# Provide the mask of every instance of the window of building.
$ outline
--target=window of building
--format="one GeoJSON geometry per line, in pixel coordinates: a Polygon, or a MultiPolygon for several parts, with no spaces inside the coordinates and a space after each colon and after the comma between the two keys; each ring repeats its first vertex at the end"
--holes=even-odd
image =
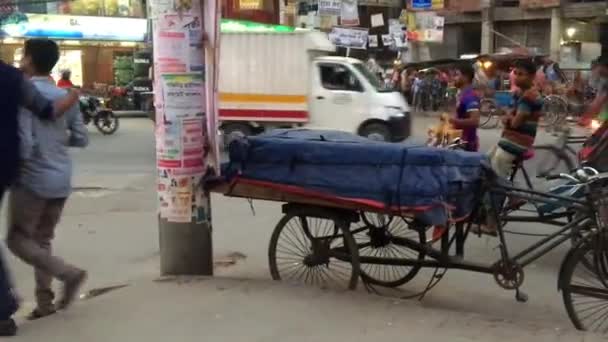
{"type": "Polygon", "coordinates": [[[519,7],[520,5],[520,1],[518,0],[496,0],[495,4],[497,8],[498,7],[519,7]]]}

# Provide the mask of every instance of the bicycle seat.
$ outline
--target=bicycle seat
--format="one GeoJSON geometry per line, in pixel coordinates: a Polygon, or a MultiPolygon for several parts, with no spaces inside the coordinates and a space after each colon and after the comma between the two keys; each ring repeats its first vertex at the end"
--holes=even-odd
{"type": "Polygon", "coordinates": [[[531,159],[534,158],[535,154],[535,152],[533,148],[531,148],[525,152],[524,153],[523,155],[515,160],[513,164],[516,168],[520,167],[523,162],[531,159]]]}
{"type": "Polygon", "coordinates": [[[534,158],[535,154],[535,152],[533,148],[531,148],[525,152],[522,157],[523,160],[526,161],[534,158]]]}

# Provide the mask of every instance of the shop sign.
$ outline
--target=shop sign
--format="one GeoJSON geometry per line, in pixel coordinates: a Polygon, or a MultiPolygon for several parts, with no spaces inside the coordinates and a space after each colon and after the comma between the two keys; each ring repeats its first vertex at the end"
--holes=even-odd
{"type": "Polygon", "coordinates": [[[413,10],[419,10],[423,11],[434,10],[440,10],[444,8],[444,0],[410,0],[410,9],[413,10]]]}
{"type": "Polygon", "coordinates": [[[0,36],[5,36],[19,38],[33,38],[40,37],[56,39],[71,39],[117,41],[131,41],[135,42],[144,41],[147,31],[147,19],[106,17],[78,16],[14,13],[3,21],[0,27],[0,36]]]}

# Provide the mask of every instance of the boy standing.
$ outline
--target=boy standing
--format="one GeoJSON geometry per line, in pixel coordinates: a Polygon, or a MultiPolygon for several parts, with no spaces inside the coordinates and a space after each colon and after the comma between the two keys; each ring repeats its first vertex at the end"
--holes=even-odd
{"type": "MultiPolygon", "coordinates": [[[[9,201],[9,225],[7,239],[7,247],[18,257],[35,268],[36,292],[37,308],[31,313],[30,318],[35,319],[52,314],[57,309],[65,309],[71,304],[86,278],[86,272],[65,262],[51,253],[51,241],[54,236],[54,230],[60,218],[65,202],[71,191],[71,161],[68,151],[68,146],[85,147],[88,143],[87,129],[84,125],[78,106],[74,105],[63,117],[53,121],[43,121],[33,116],[31,112],[24,110],[19,115],[19,132],[21,140],[22,169],[18,179],[11,190],[9,201]],[[56,307],[53,302],[54,296],[51,286],[53,276],[64,283],[63,296],[56,307]]],[[[59,59],[59,48],[55,42],[44,39],[35,39],[26,41],[22,66],[26,73],[30,75],[39,92],[51,99],[61,98],[67,92],[56,87],[48,78],[52,69],[59,59]]]]}

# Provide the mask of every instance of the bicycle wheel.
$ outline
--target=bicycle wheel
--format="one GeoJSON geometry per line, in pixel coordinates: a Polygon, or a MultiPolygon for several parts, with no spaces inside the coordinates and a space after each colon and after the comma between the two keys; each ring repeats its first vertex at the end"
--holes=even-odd
{"type": "Polygon", "coordinates": [[[302,215],[286,214],[278,223],[271,237],[269,249],[269,265],[273,280],[281,280],[328,288],[340,289],[346,287],[352,290],[356,289],[360,271],[360,267],[357,246],[348,228],[348,224],[339,217],[318,217],[312,210],[310,214],[302,215]]]}
{"type": "MultiPolygon", "coordinates": [[[[353,229],[354,235],[359,251],[360,257],[374,257],[386,259],[396,259],[423,260],[426,253],[413,250],[401,245],[394,243],[393,237],[406,238],[422,244],[426,242],[426,231],[410,229],[408,223],[401,218],[396,218],[387,225],[380,227],[367,224],[363,227],[358,229],[353,229]]],[[[407,266],[376,264],[372,264],[361,262],[361,276],[364,281],[371,284],[389,287],[398,287],[410,281],[417,275],[420,270],[421,266],[407,266]]]]}
{"type": "Polygon", "coordinates": [[[597,236],[583,242],[569,252],[564,262],[559,278],[563,299],[569,318],[577,329],[590,331],[603,334],[608,333],[608,288],[606,280],[608,276],[608,251],[597,248],[597,236]],[[584,265],[593,259],[593,271],[584,265]]]}
{"type": "Polygon", "coordinates": [[[575,163],[571,157],[564,151],[553,145],[541,145],[534,147],[536,158],[538,160],[537,177],[540,178],[546,177],[550,175],[555,175],[561,173],[570,173],[575,167],[575,163]]]}
{"type": "Polygon", "coordinates": [[[560,123],[564,121],[568,113],[568,104],[565,100],[558,96],[550,95],[545,98],[542,111],[543,115],[542,120],[539,121],[539,126],[549,128],[554,128],[560,123]]]}
{"type": "Polygon", "coordinates": [[[490,123],[492,119],[496,114],[497,108],[495,101],[492,99],[482,99],[480,102],[480,120],[479,124],[481,128],[490,128],[490,123]]]}

